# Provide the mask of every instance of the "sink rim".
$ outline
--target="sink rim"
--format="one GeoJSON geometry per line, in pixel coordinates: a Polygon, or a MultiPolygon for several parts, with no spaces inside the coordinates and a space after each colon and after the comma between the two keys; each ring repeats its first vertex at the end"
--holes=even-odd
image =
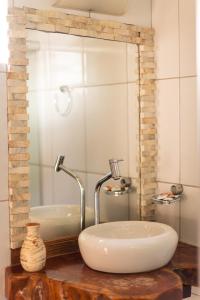
{"type": "MultiPolygon", "coordinates": [[[[138,241],[143,242],[141,241],[153,240],[165,237],[171,233],[176,233],[176,231],[170,226],[166,224],[157,222],[145,221],[133,221],[129,220],[131,221],[118,221],[103,223],[91,226],[82,231],[84,234],[85,238],[91,238],[104,241],[103,240],[108,241],[106,242],[112,241],[112,242],[121,240],[123,243],[127,241],[127,242],[132,241],[130,242],[138,241]],[[127,225],[125,224],[132,226],[141,224],[140,225],[144,226],[145,224],[162,230],[156,234],[155,234],[148,236],[148,235],[140,237],[139,236],[135,237],[120,237],[116,235],[117,236],[105,236],[102,231],[101,233],[95,232],[96,228],[98,230],[99,227],[109,227],[109,225],[114,225],[118,226],[123,225],[127,225]]],[[[120,232],[120,229],[125,229],[121,227],[122,228],[117,228],[120,232]]]]}

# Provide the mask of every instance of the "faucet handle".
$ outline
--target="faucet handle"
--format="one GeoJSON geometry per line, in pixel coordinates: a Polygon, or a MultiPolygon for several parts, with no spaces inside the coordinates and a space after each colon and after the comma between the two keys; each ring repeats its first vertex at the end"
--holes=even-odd
{"type": "Polygon", "coordinates": [[[114,162],[117,163],[125,160],[123,159],[115,159],[111,158],[113,159],[109,159],[109,162],[114,163],[114,162]]]}
{"type": "Polygon", "coordinates": [[[55,171],[58,172],[61,170],[60,168],[61,164],[62,166],[65,158],[65,156],[63,155],[59,155],[57,158],[55,165],[55,171]]]}
{"type": "Polygon", "coordinates": [[[112,176],[113,179],[116,180],[120,179],[121,175],[120,177],[120,172],[118,163],[121,161],[123,161],[123,159],[111,159],[109,160],[110,168],[112,176]]]}

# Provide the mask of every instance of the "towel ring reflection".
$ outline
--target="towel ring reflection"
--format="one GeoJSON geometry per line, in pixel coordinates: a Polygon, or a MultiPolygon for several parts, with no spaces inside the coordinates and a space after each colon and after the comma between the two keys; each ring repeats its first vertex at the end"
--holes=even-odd
{"type": "Polygon", "coordinates": [[[56,111],[62,116],[66,116],[65,117],[69,115],[72,109],[73,102],[72,91],[68,86],[61,86],[60,88],[60,92],[62,93],[56,93],[54,97],[54,103],[56,111]]]}

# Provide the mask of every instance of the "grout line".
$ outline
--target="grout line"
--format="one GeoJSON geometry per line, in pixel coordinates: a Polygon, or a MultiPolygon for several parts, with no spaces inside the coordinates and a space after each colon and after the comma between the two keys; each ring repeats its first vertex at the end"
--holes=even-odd
{"type": "MultiPolygon", "coordinates": [[[[46,57],[46,63],[45,67],[47,71],[49,83],[50,85],[52,82],[51,68],[52,52],[50,48],[50,35],[48,32],[48,40],[47,38],[48,44],[48,49],[46,57]]],[[[53,204],[55,203],[56,195],[56,186],[55,173],[54,171],[51,177],[51,184],[52,188],[51,203],[53,204]]],[[[44,186],[42,183],[40,190],[40,200],[43,204],[44,205],[45,196],[44,195],[44,186]]],[[[51,143],[51,149],[50,151],[52,159],[54,156],[54,147],[55,147],[54,143],[51,143]]],[[[52,121],[50,127],[52,129],[52,133],[54,136],[55,139],[55,131],[52,125],[52,121]]],[[[56,118],[54,113],[53,115],[51,110],[51,120],[53,117],[53,124],[56,118]]],[[[44,174],[42,174],[42,170],[40,170],[41,176],[40,180],[44,181],[44,174]]],[[[38,134],[40,135],[40,128],[38,134]]],[[[41,155],[40,158],[41,160],[41,155]]],[[[41,144],[41,141],[40,142],[41,144]]]]}
{"type": "MultiPolygon", "coordinates": [[[[129,178],[130,172],[130,146],[129,148],[130,142],[129,138],[130,136],[130,131],[129,126],[130,128],[129,119],[129,85],[127,82],[126,89],[126,101],[127,107],[126,111],[127,123],[126,122],[127,128],[127,143],[126,148],[127,146],[127,154],[128,176],[129,178]]],[[[128,43],[126,43],[126,79],[128,83],[128,81],[128,47],[128,43]]],[[[130,214],[131,206],[130,200],[130,196],[128,193],[128,210],[127,214],[128,216],[128,220],[130,220],[131,212],[130,214]]]]}
{"type": "MultiPolygon", "coordinates": [[[[88,136],[87,127],[87,92],[84,88],[83,90],[83,94],[84,108],[84,149],[85,153],[84,157],[85,159],[85,167],[86,171],[88,169],[87,150],[87,134],[88,136]]],[[[85,37],[82,37],[82,73],[83,83],[87,82],[87,76],[86,69],[87,61],[86,48],[85,41],[85,37]]],[[[87,193],[88,195],[89,185],[88,172],[84,173],[84,172],[80,174],[82,174],[84,175],[85,181],[85,193],[87,193]]],[[[86,204],[85,204],[87,207],[87,201],[88,197],[86,194],[86,204]]],[[[89,17],[91,17],[91,10],[89,13],[89,17]]]]}
{"type": "Polygon", "coordinates": [[[153,28],[153,0],[151,0],[150,4],[151,16],[151,28],[153,28]]]}
{"type": "MultiPolygon", "coordinates": [[[[126,144],[127,149],[128,169],[128,175],[130,174],[130,170],[129,151],[129,118],[128,114],[129,110],[129,95],[128,84],[126,86],[126,117],[127,133],[127,146],[126,144]]],[[[126,42],[125,46],[126,44],[126,81],[128,82],[128,45],[126,42]]],[[[128,215],[128,220],[130,220],[130,203],[129,194],[128,196],[128,215]]]]}
{"type": "MultiPolygon", "coordinates": [[[[119,85],[134,84],[138,84],[138,82],[136,81],[128,81],[124,82],[108,83],[96,84],[92,85],[88,85],[72,86],[74,85],[70,86],[70,85],[68,86],[72,89],[83,89],[90,88],[101,87],[114,86],[119,85]]],[[[57,90],[59,87],[56,88],[56,87],[52,89],[29,89],[29,92],[53,92],[57,91],[57,90]]]]}
{"type": "Polygon", "coordinates": [[[0,204],[2,201],[2,203],[9,202],[8,198],[7,200],[0,200],[0,204]]]}
{"type": "MultiPolygon", "coordinates": [[[[179,63],[179,98],[179,117],[178,115],[179,121],[179,156],[179,183],[181,183],[181,132],[182,134],[181,129],[181,96],[180,92],[181,84],[180,86],[181,81],[181,77],[180,76],[181,72],[180,65],[181,64],[180,57],[180,5],[179,1],[181,0],[178,0],[178,45],[179,59],[178,63],[179,63]]],[[[181,206],[181,200],[179,203],[179,235],[181,239],[181,223],[182,219],[181,206]]]]}
{"type": "MultiPolygon", "coordinates": [[[[157,183],[161,183],[175,185],[173,184],[178,184],[181,182],[171,182],[159,180],[157,178],[157,183]]],[[[192,185],[186,184],[183,183],[182,185],[186,187],[195,188],[200,189],[200,186],[196,185],[192,185]]]]}
{"type": "Polygon", "coordinates": [[[195,75],[190,75],[188,76],[180,76],[176,77],[164,78],[160,78],[158,79],[157,77],[156,81],[169,80],[173,79],[177,79],[192,78],[196,78],[199,76],[195,75]]]}
{"type": "MultiPolygon", "coordinates": [[[[85,174],[100,175],[104,176],[107,172],[103,173],[104,172],[99,172],[87,171],[74,169],[70,169],[71,171],[85,174]]],[[[41,167],[47,168],[54,169],[54,166],[48,165],[44,165],[46,164],[41,165],[34,163],[30,163],[30,166],[40,167],[43,168],[41,167]]],[[[137,178],[129,176],[131,177],[129,178],[136,180],[137,178]]],[[[124,175],[126,176],[122,176],[124,177],[128,177],[128,175],[124,175]]]]}
{"type": "Polygon", "coordinates": [[[142,200],[141,196],[142,198],[141,192],[142,188],[141,173],[141,133],[141,105],[140,101],[141,95],[141,88],[140,90],[141,82],[141,78],[140,61],[140,45],[138,45],[138,69],[139,79],[139,83],[138,88],[139,86],[138,97],[138,112],[139,118],[138,135],[139,135],[138,140],[139,146],[138,144],[139,160],[139,180],[140,178],[139,187],[139,202],[138,200],[139,208],[139,220],[143,219],[142,218],[142,206],[141,208],[142,200]]]}

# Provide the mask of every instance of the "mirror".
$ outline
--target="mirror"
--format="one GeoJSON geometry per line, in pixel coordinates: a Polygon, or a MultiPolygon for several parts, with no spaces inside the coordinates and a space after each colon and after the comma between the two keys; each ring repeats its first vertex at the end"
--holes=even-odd
{"type": "Polygon", "coordinates": [[[29,75],[28,86],[30,129],[30,152],[31,188],[30,214],[31,220],[40,222],[42,237],[46,240],[54,239],[65,236],[76,236],[80,230],[80,190],[75,180],[63,172],[55,172],[54,167],[58,155],[65,155],[64,166],[79,177],[85,187],[86,199],[86,226],[92,225],[94,221],[94,191],[97,181],[104,175],[109,172],[109,159],[114,158],[124,160],[120,165],[122,180],[106,182],[101,191],[100,206],[101,222],[134,219],[138,218],[138,209],[137,193],[134,187],[138,178],[137,171],[139,117],[138,100],[138,46],[134,44],[56,33],[50,33],[34,30],[27,30],[28,36],[28,47],[27,56],[29,60],[28,71],[29,75]],[[129,182],[131,188],[129,189],[123,187],[123,182],[129,182]],[[122,189],[123,193],[116,193],[122,189]]]}

